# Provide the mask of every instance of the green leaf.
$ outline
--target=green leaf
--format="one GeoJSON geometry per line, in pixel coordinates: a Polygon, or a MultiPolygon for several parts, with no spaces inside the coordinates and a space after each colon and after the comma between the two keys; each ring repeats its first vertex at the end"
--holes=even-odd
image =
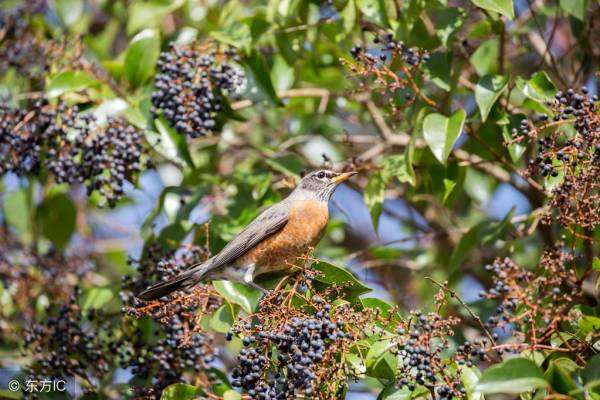
{"type": "Polygon", "coordinates": [[[485,371],[475,387],[476,391],[486,394],[502,393],[511,394],[516,394],[528,392],[537,389],[547,387],[548,383],[544,378],[543,372],[534,362],[524,358],[512,358],[500,364],[492,366],[485,371]]]}
{"type": "Polygon", "coordinates": [[[466,112],[462,109],[448,118],[441,114],[433,113],[426,116],[423,122],[423,132],[425,140],[434,155],[441,163],[445,165],[448,157],[462,131],[466,116],[466,112]]]}
{"type": "MultiPolygon", "coordinates": [[[[512,161],[516,163],[521,157],[527,148],[527,147],[521,144],[517,143],[512,143],[507,145],[507,148],[512,161]]],[[[511,127],[507,125],[502,126],[502,131],[503,137],[506,142],[510,142],[512,140],[511,127]]]]}
{"type": "Polygon", "coordinates": [[[552,100],[556,93],[556,88],[548,76],[545,71],[540,71],[533,74],[529,80],[525,81],[521,79],[517,79],[517,87],[528,97],[538,102],[543,102],[552,100]]]}
{"type": "Polygon", "coordinates": [[[415,390],[411,391],[408,387],[397,388],[396,385],[389,385],[384,388],[381,392],[377,398],[377,400],[406,400],[427,398],[430,394],[429,390],[423,386],[417,386],[415,390]]]}
{"type": "Polygon", "coordinates": [[[283,173],[289,176],[294,176],[299,177],[300,172],[305,168],[304,162],[295,154],[286,154],[284,155],[265,159],[265,163],[269,166],[276,171],[283,173]]]}
{"type": "Polygon", "coordinates": [[[350,300],[356,298],[362,294],[370,292],[372,289],[366,286],[362,283],[349,271],[343,268],[321,261],[312,264],[312,269],[319,271],[322,273],[315,278],[316,281],[327,284],[344,284],[344,292],[350,300]]]}
{"type": "Polygon", "coordinates": [[[234,390],[230,390],[232,389],[228,390],[223,394],[223,400],[241,400],[242,398],[242,397],[239,393],[234,390]]]}
{"type": "Polygon", "coordinates": [[[514,9],[512,0],[471,0],[475,5],[486,10],[500,13],[510,19],[514,19],[514,9]]]}
{"type": "Polygon", "coordinates": [[[211,329],[217,332],[224,333],[229,331],[234,321],[234,317],[232,313],[232,307],[228,304],[224,304],[216,310],[210,318],[210,321],[209,321],[211,329]]]}
{"type": "Polygon", "coordinates": [[[366,358],[367,376],[383,379],[395,379],[395,375],[398,362],[396,357],[388,350],[395,345],[388,339],[384,340],[378,340],[373,343],[367,353],[366,358]]]}
{"type": "Polygon", "coordinates": [[[24,398],[23,397],[23,393],[21,390],[17,391],[15,391],[7,389],[0,389],[0,398],[5,399],[15,399],[15,400],[24,398]]]}
{"type": "Polygon", "coordinates": [[[436,35],[438,36],[444,46],[448,48],[450,44],[453,34],[461,28],[466,18],[466,12],[461,8],[449,7],[451,8],[445,8],[440,11],[436,17],[435,26],[436,35]]]}
{"type": "Polygon", "coordinates": [[[588,315],[584,315],[579,319],[578,324],[579,329],[586,335],[600,330],[600,318],[594,316],[588,315]]]}
{"type": "Polygon", "coordinates": [[[248,313],[251,313],[255,311],[261,296],[261,292],[255,289],[240,283],[220,280],[212,282],[214,287],[228,302],[238,305],[243,308],[242,309],[248,313]]]}
{"type": "Polygon", "coordinates": [[[32,223],[31,198],[28,189],[23,189],[6,194],[4,199],[3,210],[3,216],[8,224],[18,229],[21,233],[30,234],[32,229],[32,223]]]}
{"type": "Polygon", "coordinates": [[[344,33],[348,34],[352,31],[356,23],[357,15],[356,5],[355,0],[349,0],[344,8],[340,14],[343,22],[344,33]]]}
{"type": "Polygon", "coordinates": [[[261,54],[257,51],[253,50],[243,60],[246,73],[247,83],[247,90],[244,96],[256,102],[267,101],[274,105],[280,105],[281,103],[276,93],[271,80],[269,71],[265,62],[261,54]]]}
{"type": "Polygon", "coordinates": [[[183,0],[151,0],[149,1],[143,1],[135,2],[130,6],[128,14],[129,18],[127,22],[127,33],[130,35],[138,31],[143,28],[150,28],[159,26],[161,22],[163,22],[165,16],[181,7],[187,1],[183,0]]]}
{"type": "Polygon", "coordinates": [[[96,310],[100,309],[113,299],[113,294],[111,290],[106,288],[95,287],[90,289],[85,292],[81,301],[81,304],[84,311],[91,310],[91,309],[96,310]]]}
{"type": "Polygon", "coordinates": [[[93,77],[82,71],[65,71],[52,78],[47,87],[46,91],[48,97],[53,98],[62,95],[63,93],[77,91],[90,87],[96,81],[93,77]]]}
{"type": "Polygon", "coordinates": [[[568,14],[576,18],[581,21],[585,21],[585,17],[587,6],[587,0],[559,0],[559,4],[561,9],[565,11],[568,14]]]}
{"type": "Polygon", "coordinates": [[[557,359],[551,360],[545,374],[546,378],[552,387],[554,391],[563,394],[567,394],[572,391],[577,389],[578,387],[572,377],[575,371],[580,368],[570,359],[563,357],[557,359]]]}
{"type": "Polygon", "coordinates": [[[379,310],[380,314],[383,318],[388,318],[390,312],[393,308],[393,305],[381,299],[372,297],[373,298],[361,298],[361,303],[363,307],[377,309],[379,310]]]}
{"type": "Polygon", "coordinates": [[[497,61],[499,49],[498,39],[491,39],[482,43],[481,43],[474,53],[470,56],[470,61],[477,73],[481,76],[492,73],[497,69],[497,61]]]}
{"type": "Polygon", "coordinates": [[[40,224],[42,233],[49,240],[57,247],[61,249],[65,248],[76,228],[76,222],[77,210],[71,199],[65,193],[58,193],[46,198],[39,206],[36,213],[36,217],[40,224]]]}
{"type": "Polygon", "coordinates": [[[160,50],[160,38],[157,31],[150,29],[145,29],[134,36],[126,52],[125,59],[125,75],[133,87],[137,87],[141,85],[153,75],[156,62],[159,56],[160,50]]]}
{"type": "Polygon", "coordinates": [[[382,0],[356,0],[356,3],[361,13],[367,18],[381,26],[388,27],[388,18],[386,6],[386,1],[382,0]]]}
{"type": "Polygon", "coordinates": [[[452,65],[451,53],[446,53],[436,52],[431,54],[428,61],[424,65],[424,69],[433,83],[445,91],[450,91],[452,86],[451,75],[451,68],[448,67],[452,65]]]}
{"type": "Polygon", "coordinates": [[[592,264],[592,267],[594,271],[600,271],[600,258],[598,257],[594,257],[592,264]]]}
{"type": "Polygon", "coordinates": [[[213,31],[209,34],[218,41],[237,48],[249,49],[252,42],[252,37],[250,28],[247,24],[236,21],[233,23],[229,24],[217,31],[213,31]]]}
{"type": "Polygon", "coordinates": [[[81,18],[83,11],[84,7],[83,0],[55,0],[55,5],[57,14],[65,25],[70,26],[77,22],[81,18]]]}
{"type": "MultiPolygon", "coordinates": [[[[162,114],[159,119],[155,119],[155,125],[160,135],[160,137],[150,141],[151,145],[157,149],[162,154],[169,159],[177,161],[183,165],[187,164],[190,168],[194,169],[195,167],[189,151],[185,135],[181,135],[172,127],[168,123],[162,114]]],[[[151,133],[146,133],[146,136],[151,135],[151,133]]]]}
{"type": "Polygon", "coordinates": [[[502,93],[506,90],[508,82],[508,76],[492,75],[486,75],[479,80],[475,90],[475,98],[481,114],[482,122],[485,122],[491,109],[502,93]]]}
{"type": "Polygon", "coordinates": [[[380,171],[370,175],[369,177],[363,193],[364,200],[369,210],[375,231],[377,232],[378,224],[381,213],[383,209],[383,204],[385,196],[385,190],[388,182],[384,178],[383,173],[380,171]]]}
{"type": "Polygon", "coordinates": [[[484,400],[484,396],[479,392],[474,391],[474,388],[478,381],[481,377],[481,373],[477,367],[468,367],[464,365],[459,365],[458,368],[461,374],[461,380],[465,389],[467,393],[467,400],[484,400]]]}
{"type": "Polygon", "coordinates": [[[461,238],[458,244],[453,251],[448,266],[449,271],[453,271],[464,261],[471,250],[478,244],[488,243],[500,237],[510,222],[514,214],[514,207],[506,216],[502,221],[493,221],[485,220],[471,227],[461,238]]]}
{"type": "Polygon", "coordinates": [[[588,363],[581,373],[581,377],[586,389],[590,390],[595,389],[595,393],[600,393],[600,355],[596,354],[588,361],[588,363]]]}
{"type": "Polygon", "coordinates": [[[169,386],[164,389],[161,396],[161,400],[191,400],[202,394],[202,391],[198,388],[194,386],[187,384],[180,383],[176,383],[169,386]]]}
{"type": "Polygon", "coordinates": [[[271,73],[271,78],[277,90],[286,90],[292,87],[294,81],[295,75],[295,71],[293,67],[287,64],[286,60],[281,56],[275,56],[273,67],[271,73]]]}

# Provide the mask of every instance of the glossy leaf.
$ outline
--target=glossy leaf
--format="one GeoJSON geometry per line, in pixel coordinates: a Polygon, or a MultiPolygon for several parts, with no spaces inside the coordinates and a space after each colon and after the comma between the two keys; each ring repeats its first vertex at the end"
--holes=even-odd
{"type": "Polygon", "coordinates": [[[160,400],[191,400],[202,394],[202,391],[198,388],[194,386],[187,384],[180,383],[176,383],[169,386],[164,389],[161,396],[160,400]]]}
{"type": "Polygon", "coordinates": [[[466,18],[466,13],[462,8],[450,7],[440,11],[436,17],[435,26],[436,33],[444,46],[449,48],[453,34],[461,28],[466,18]]]}
{"type": "Polygon", "coordinates": [[[79,20],[82,15],[84,8],[84,4],[83,0],[55,0],[54,2],[56,9],[57,13],[61,19],[64,24],[68,26],[75,24],[79,20]]]}
{"type": "Polygon", "coordinates": [[[581,21],[585,21],[585,14],[588,3],[588,0],[559,0],[559,4],[562,10],[581,21]]]}
{"type": "Polygon", "coordinates": [[[247,81],[247,87],[248,89],[245,96],[255,101],[267,101],[274,105],[279,105],[280,101],[275,91],[268,68],[261,54],[257,51],[253,51],[243,59],[246,72],[247,81]]]}
{"type": "Polygon", "coordinates": [[[50,98],[59,96],[67,92],[78,91],[90,87],[95,82],[94,78],[85,72],[81,71],[65,71],[52,78],[47,87],[47,94],[50,98]]]}
{"type": "Polygon", "coordinates": [[[506,90],[508,83],[508,77],[497,75],[487,75],[482,77],[478,83],[475,90],[475,98],[480,111],[483,123],[485,122],[493,106],[501,95],[506,90]]]}
{"type": "Polygon", "coordinates": [[[366,357],[366,365],[369,376],[382,379],[394,379],[396,372],[398,362],[396,357],[389,350],[394,344],[389,340],[376,340],[370,347],[366,357]]]}
{"type": "Polygon", "coordinates": [[[536,101],[541,102],[552,100],[556,93],[556,88],[548,76],[544,71],[540,71],[533,74],[529,80],[525,81],[521,80],[517,80],[517,87],[528,97],[536,101]]]}
{"type": "Polygon", "coordinates": [[[349,271],[343,268],[321,261],[312,264],[313,269],[322,273],[316,277],[316,281],[328,284],[345,284],[344,291],[350,299],[352,299],[362,294],[370,292],[372,290],[362,283],[349,271]]]}
{"type": "Polygon", "coordinates": [[[109,302],[113,299],[113,295],[112,291],[108,288],[104,288],[94,287],[84,292],[84,294],[81,303],[83,310],[97,310],[101,309],[109,302]]]}
{"type": "Polygon", "coordinates": [[[446,117],[440,114],[434,113],[427,115],[423,122],[423,134],[426,142],[434,155],[442,164],[446,164],[447,159],[462,131],[466,116],[466,112],[461,109],[450,117],[446,117]]]}
{"type": "Polygon", "coordinates": [[[494,40],[488,40],[480,44],[476,51],[471,56],[469,60],[475,69],[478,75],[482,76],[493,73],[497,70],[497,63],[499,48],[498,42],[495,38],[494,40]]]}
{"type": "Polygon", "coordinates": [[[514,19],[514,11],[513,0],[471,0],[475,5],[486,10],[496,12],[501,14],[505,16],[510,19],[514,19]]]}
{"type": "Polygon", "coordinates": [[[234,318],[231,306],[227,304],[224,304],[216,310],[210,318],[209,322],[211,329],[217,332],[224,333],[228,332],[233,324],[234,318]]]}
{"type": "Polygon", "coordinates": [[[516,394],[528,392],[537,389],[543,388],[548,386],[548,382],[545,380],[543,372],[534,362],[524,358],[512,358],[500,364],[492,366],[485,371],[475,387],[476,391],[486,394],[502,393],[509,394],[516,394]]]}
{"type": "Polygon", "coordinates": [[[146,29],[137,34],[132,40],[127,50],[125,57],[125,75],[133,87],[138,87],[150,78],[154,71],[156,62],[160,52],[160,37],[156,30],[146,29]]]}
{"type": "Polygon", "coordinates": [[[30,194],[27,189],[22,189],[6,194],[3,203],[3,216],[8,224],[16,228],[23,233],[31,233],[32,225],[32,218],[33,214],[31,208],[31,199],[30,194]]]}
{"type": "Polygon", "coordinates": [[[74,232],[76,225],[77,210],[69,196],[63,193],[59,193],[48,197],[39,206],[36,213],[36,217],[40,224],[43,235],[53,243],[57,247],[61,249],[65,248],[74,232]]]}
{"type": "MultiPolygon", "coordinates": [[[[176,161],[181,164],[187,165],[193,169],[194,165],[190,154],[185,136],[178,133],[175,129],[168,125],[168,123],[165,118],[161,116],[161,118],[155,120],[155,125],[160,135],[159,137],[149,138],[150,144],[154,147],[168,159],[176,161]]],[[[153,136],[151,132],[146,132],[146,137],[153,136]]]]}
{"type": "Polygon", "coordinates": [[[258,290],[243,284],[235,282],[221,280],[219,281],[214,281],[213,284],[214,287],[229,303],[239,305],[242,309],[248,313],[255,311],[262,294],[258,290]]]}

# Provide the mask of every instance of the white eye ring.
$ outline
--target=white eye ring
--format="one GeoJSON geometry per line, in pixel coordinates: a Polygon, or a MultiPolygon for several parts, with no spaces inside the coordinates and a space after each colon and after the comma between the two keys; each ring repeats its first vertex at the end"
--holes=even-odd
{"type": "Polygon", "coordinates": [[[324,171],[320,171],[317,175],[317,178],[322,179],[326,178],[325,177],[325,175],[324,171]]]}

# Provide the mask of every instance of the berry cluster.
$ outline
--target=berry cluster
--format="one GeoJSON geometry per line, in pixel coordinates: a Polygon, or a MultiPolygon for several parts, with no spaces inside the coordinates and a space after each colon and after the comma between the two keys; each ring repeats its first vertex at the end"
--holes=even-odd
{"type": "MultiPolygon", "coordinates": [[[[561,225],[569,227],[577,226],[592,230],[600,223],[600,113],[600,107],[597,96],[590,96],[584,87],[579,93],[571,89],[565,92],[558,92],[553,100],[547,103],[553,115],[542,114],[533,121],[523,120],[519,128],[513,129],[513,140],[517,142],[526,139],[537,140],[539,154],[529,162],[529,173],[538,174],[546,178],[555,178],[556,184],[552,184],[552,195],[550,206],[561,225]]],[[[547,214],[545,221],[550,222],[551,214],[547,214]]]]}
{"type": "Polygon", "coordinates": [[[394,353],[398,355],[401,360],[398,372],[398,384],[402,387],[406,387],[412,392],[419,386],[424,387],[438,398],[443,399],[449,399],[454,397],[463,398],[466,393],[462,385],[459,373],[451,368],[452,359],[443,359],[443,354],[449,347],[449,338],[453,336],[452,327],[460,322],[457,318],[451,317],[447,319],[442,318],[438,313],[432,313],[426,314],[416,311],[406,321],[402,321],[396,329],[396,335],[393,340],[395,346],[394,353]]]}
{"type": "MultiPolygon", "coordinates": [[[[492,347],[487,350],[517,350],[525,348],[535,349],[540,345],[549,345],[559,331],[565,329],[563,325],[572,322],[574,317],[570,310],[576,298],[581,295],[580,281],[574,269],[569,266],[573,258],[558,247],[548,250],[541,257],[538,271],[534,272],[521,268],[510,259],[498,260],[485,268],[493,273],[494,288],[479,293],[481,297],[500,301],[495,314],[489,317],[483,326],[489,331],[496,330],[495,340],[498,332],[511,333],[519,337],[520,341],[492,347]]],[[[583,343],[565,343],[568,348],[575,349],[583,343]]],[[[484,348],[489,343],[481,343],[484,348]]]]}
{"type": "Polygon", "coordinates": [[[196,246],[184,247],[175,252],[165,250],[156,243],[150,243],[147,247],[144,255],[140,261],[130,260],[129,265],[136,265],[139,276],[134,279],[128,276],[123,279],[121,298],[125,306],[125,313],[134,315],[138,319],[149,316],[161,322],[161,329],[156,331],[153,337],[159,337],[158,342],[144,336],[139,326],[140,321],[130,321],[134,326],[130,327],[121,347],[121,367],[130,368],[137,382],[148,381],[147,385],[138,385],[134,387],[136,398],[160,398],[161,391],[168,385],[181,381],[185,373],[190,372],[197,375],[206,371],[209,363],[214,359],[216,351],[212,346],[212,338],[201,332],[198,314],[209,313],[221,304],[208,287],[201,285],[169,295],[169,302],[144,302],[135,298],[135,294],[158,280],[170,278],[186,268],[207,258],[208,254],[207,249],[196,246]]]}
{"type": "Polygon", "coordinates": [[[225,109],[226,105],[225,96],[234,96],[242,91],[245,84],[245,77],[241,71],[227,61],[236,59],[234,50],[230,50],[220,53],[215,51],[209,52],[197,45],[181,46],[172,45],[170,51],[161,53],[157,65],[158,72],[156,76],[155,90],[152,94],[151,100],[153,106],[152,111],[155,116],[160,112],[179,133],[195,138],[212,134],[219,129],[220,120],[219,116],[225,109]]]}
{"type": "MultiPolygon", "coordinates": [[[[76,286],[67,303],[60,306],[56,315],[48,317],[46,321],[35,324],[26,331],[24,338],[25,345],[35,359],[28,367],[29,378],[38,381],[49,379],[61,379],[65,380],[72,377],[79,377],[85,385],[87,390],[92,390],[110,369],[114,361],[114,356],[117,352],[118,344],[110,335],[111,331],[101,319],[96,316],[94,311],[84,312],[78,302],[80,291],[76,286]],[[102,335],[98,335],[99,330],[106,333],[102,335]]],[[[46,315],[51,315],[51,309],[46,309],[46,315]]]]}
{"type": "Polygon", "coordinates": [[[62,103],[55,107],[43,100],[37,100],[30,110],[0,106],[0,175],[10,172],[20,175],[30,174],[37,175],[44,171],[50,172],[58,183],[77,183],[86,184],[88,195],[97,190],[110,207],[114,207],[122,195],[125,181],[134,182],[142,167],[142,159],[145,152],[143,145],[143,134],[121,119],[112,119],[103,125],[99,124],[92,115],[79,112],[77,106],[69,107],[62,103]]]}
{"type": "Polygon", "coordinates": [[[354,377],[358,372],[348,366],[340,355],[349,353],[351,349],[363,335],[362,330],[375,313],[359,311],[348,304],[333,306],[333,299],[340,297],[343,287],[333,286],[317,294],[313,286],[313,281],[318,272],[306,268],[288,289],[282,288],[269,293],[260,301],[257,312],[239,320],[225,338],[230,341],[235,334],[240,337],[244,346],[238,357],[238,364],[232,373],[232,386],[241,388],[251,399],[295,399],[302,395],[307,398],[326,399],[340,398],[347,387],[349,377],[354,377]]]}
{"type": "Polygon", "coordinates": [[[41,253],[34,252],[25,247],[15,236],[5,229],[0,228],[0,284],[5,290],[6,299],[12,306],[5,309],[0,315],[0,336],[2,345],[6,347],[11,346],[13,341],[19,341],[21,326],[33,323],[38,315],[35,308],[39,306],[37,302],[41,295],[45,295],[57,303],[67,300],[72,290],[74,278],[78,281],[87,273],[94,269],[95,264],[90,256],[66,255],[54,249],[41,253]]]}
{"type": "Polygon", "coordinates": [[[44,12],[47,6],[46,0],[27,0],[19,3],[16,7],[10,8],[0,7],[0,76],[4,75],[9,69],[14,68],[19,75],[31,78],[41,78],[47,70],[49,66],[45,56],[46,51],[44,47],[30,28],[30,20],[33,15],[39,14],[44,12]]]}
{"type": "MultiPolygon", "coordinates": [[[[234,331],[243,333],[243,344],[247,347],[241,350],[238,359],[238,366],[233,371],[233,385],[242,388],[252,399],[295,399],[297,395],[304,395],[311,398],[336,398],[342,391],[347,379],[343,365],[337,359],[337,354],[349,348],[355,340],[351,323],[342,317],[342,310],[332,311],[332,305],[316,294],[309,301],[313,309],[310,315],[296,315],[288,321],[266,321],[253,325],[249,323],[234,331]],[[277,357],[271,357],[276,351],[277,357]]],[[[233,337],[231,332],[226,338],[233,337]]]]}

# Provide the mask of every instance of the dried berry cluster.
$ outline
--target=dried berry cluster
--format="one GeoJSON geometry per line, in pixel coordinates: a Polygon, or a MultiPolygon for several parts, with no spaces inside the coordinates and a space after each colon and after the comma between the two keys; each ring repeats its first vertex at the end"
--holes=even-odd
{"type": "Polygon", "coordinates": [[[209,52],[204,48],[195,45],[185,46],[177,46],[173,45],[170,51],[161,53],[157,65],[158,72],[156,76],[155,90],[152,94],[153,115],[162,113],[171,125],[180,133],[194,138],[212,134],[217,130],[220,123],[219,114],[224,111],[226,106],[225,97],[234,95],[241,92],[245,83],[244,74],[227,61],[235,58],[235,52],[230,49],[221,54],[215,51],[209,52]]]}
{"type": "Polygon", "coordinates": [[[359,337],[359,327],[367,323],[366,315],[354,312],[348,305],[336,307],[326,300],[327,295],[305,295],[311,286],[310,281],[295,284],[295,288],[284,300],[282,292],[274,292],[262,300],[259,306],[261,310],[252,316],[256,321],[242,321],[226,338],[230,340],[234,333],[241,335],[244,346],[238,357],[238,366],[232,371],[233,386],[239,387],[253,399],[294,399],[303,394],[309,398],[330,399],[339,397],[346,387],[348,378],[353,376],[339,356],[348,353],[359,337]],[[305,307],[294,307],[290,305],[294,294],[305,303],[305,307]]]}
{"type": "Polygon", "coordinates": [[[143,144],[143,134],[121,119],[111,119],[105,124],[99,124],[92,115],[79,112],[78,107],[61,104],[54,106],[43,100],[37,100],[29,110],[0,106],[0,175],[10,172],[20,175],[31,174],[38,175],[44,171],[50,172],[58,183],[82,183],[87,187],[88,195],[97,190],[110,207],[114,207],[122,195],[125,181],[134,182],[141,169],[145,151],[143,144]]]}
{"type": "MultiPolygon", "coordinates": [[[[24,338],[25,346],[35,360],[29,365],[28,371],[30,378],[36,381],[41,381],[45,379],[59,379],[66,380],[73,377],[78,377],[86,382],[86,389],[93,389],[101,379],[111,368],[119,345],[111,336],[112,330],[96,316],[94,311],[84,312],[78,302],[80,291],[76,286],[67,303],[60,306],[56,315],[48,317],[44,322],[34,324],[26,333],[24,338]],[[102,335],[97,334],[102,331],[102,335]]],[[[52,310],[48,308],[45,315],[52,315],[52,310]]]]}
{"type": "MultiPolygon", "coordinates": [[[[429,59],[428,53],[420,49],[406,46],[402,41],[396,40],[392,34],[386,33],[382,35],[375,35],[373,47],[367,48],[362,45],[356,45],[350,51],[353,61],[349,63],[351,71],[363,77],[375,77],[375,84],[379,86],[378,90],[393,93],[400,89],[409,88],[412,89],[405,93],[405,100],[411,102],[415,100],[415,94],[427,103],[431,103],[430,99],[423,94],[417,83],[417,78],[421,73],[420,66],[429,59]]],[[[389,102],[393,112],[398,111],[399,104],[391,97],[389,102]]],[[[369,83],[362,82],[361,87],[369,83]]]]}
{"type": "Polygon", "coordinates": [[[567,348],[574,350],[585,344],[576,341],[571,343],[572,338],[562,338],[559,333],[565,324],[573,322],[574,316],[571,312],[575,299],[581,295],[580,281],[574,269],[569,265],[573,258],[558,247],[543,254],[537,271],[531,271],[521,268],[510,259],[498,260],[485,268],[494,274],[494,288],[480,293],[482,297],[499,301],[495,314],[488,318],[484,325],[489,331],[494,330],[498,332],[511,333],[518,338],[518,342],[495,346],[493,350],[518,350],[526,348],[535,349],[550,345],[552,339],[560,339],[567,348]]]}
{"type": "Polygon", "coordinates": [[[600,113],[600,108],[597,96],[589,96],[585,87],[578,93],[571,89],[565,92],[558,92],[553,101],[546,103],[552,111],[553,117],[543,114],[535,121],[523,120],[519,129],[513,129],[514,141],[520,141],[526,138],[537,141],[540,150],[535,158],[530,160],[529,169],[530,173],[553,178],[558,182],[552,189],[552,196],[549,206],[557,216],[557,220],[561,225],[573,228],[577,226],[586,229],[594,229],[600,222],[600,113]]]}
{"type": "Polygon", "coordinates": [[[46,9],[47,5],[45,0],[28,0],[20,2],[17,6],[10,8],[0,7],[0,76],[4,75],[9,69],[14,68],[19,75],[31,78],[41,78],[49,66],[45,57],[46,51],[44,47],[30,28],[30,20],[33,15],[42,13],[46,9]]]}
{"type": "Polygon", "coordinates": [[[145,336],[137,321],[132,321],[136,326],[129,329],[130,333],[123,342],[121,348],[121,367],[130,368],[137,381],[148,381],[147,385],[138,385],[133,388],[137,398],[159,398],[162,390],[170,384],[182,381],[185,373],[190,372],[196,375],[207,371],[207,366],[214,358],[216,351],[212,346],[212,338],[201,331],[199,316],[209,313],[221,303],[206,286],[200,285],[188,290],[175,293],[169,296],[168,302],[144,302],[135,298],[135,294],[159,280],[174,276],[185,268],[202,261],[207,257],[206,249],[196,246],[183,247],[176,252],[166,252],[157,244],[149,244],[142,260],[138,261],[130,260],[130,264],[135,265],[140,276],[133,279],[128,276],[124,278],[121,298],[126,305],[125,312],[139,318],[150,316],[161,322],[161,329],[145,336]]]}

